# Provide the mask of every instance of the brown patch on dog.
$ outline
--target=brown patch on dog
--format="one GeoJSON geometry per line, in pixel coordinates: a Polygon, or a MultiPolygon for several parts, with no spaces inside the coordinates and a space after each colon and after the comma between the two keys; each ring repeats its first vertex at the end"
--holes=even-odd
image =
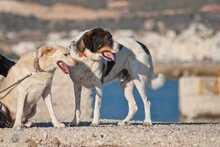
{"type": "Polygon", "coordinates": [[[85,33],[76,44],[77,49],[79,52],[83,52],[86,48],[90,50],[92,52],[97,52],[103,48],[103,47],[107,47],[112,49],[113,44],[112,35],[107,31],[101,28],[95,28],[85,33]]]}
{"type": "Polygon", "coordinates": [[[53,54],[56,50],[56,49],[51,47],[45,46],[38,49],[38,57],[42,57],[49,54],[53,54]]]}

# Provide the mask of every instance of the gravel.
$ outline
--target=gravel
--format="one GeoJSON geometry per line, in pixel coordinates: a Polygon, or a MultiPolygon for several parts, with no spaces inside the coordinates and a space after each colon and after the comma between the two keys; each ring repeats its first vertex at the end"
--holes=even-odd
{"type": "Polygon", "coordinates": [[[29,146],[33,147],[38,146],[54,147],[85,146],[112,147],[129,146],[153,146],[157,147],[166,146],[182,146],[197,146],[201,147],[214,146],[220,146],[220,124],[216,123],[188,123],[183,124],[179,123],[174,124],[164,123],[157,123],[150,127],[142,126],[140,123],[136,122],[131,125],[127,126],[118,126],[113,122],[106,122],[97,127],[92,127],[85,122],[78,127],[52,128],[50,124],[46,123],[41,123],[35,124],[35,127],[18,130],[10,129],[0,129],[0,146],[29,146]]]}

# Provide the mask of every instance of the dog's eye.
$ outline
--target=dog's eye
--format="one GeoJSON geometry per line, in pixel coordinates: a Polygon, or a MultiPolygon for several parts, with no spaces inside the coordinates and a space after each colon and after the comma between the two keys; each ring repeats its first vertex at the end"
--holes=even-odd
{"type": "Polygon", "coordinates": [[[71,54],[69,53],[65,53],[64,56],[69,56],[71,54]]]}
{"type": "Polygon", "coordinates": [[[99,44],[98,47],[98,49],[102,47],[102,44],[99,44]]]}

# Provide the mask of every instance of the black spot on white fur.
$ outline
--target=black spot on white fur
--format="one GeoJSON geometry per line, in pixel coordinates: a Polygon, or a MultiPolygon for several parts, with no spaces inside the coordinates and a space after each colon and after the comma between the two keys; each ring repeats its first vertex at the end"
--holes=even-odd
{"type": "Polygon", "coordinates": [[[107,63],[105,64],[103,63],[102,77],[101,81],[102,79],[102,83],[105,76],[106,77],[111,71],[115,64],[115,62],[113,61],[107,61],[107,63]]]}
{"type": "Polygon", "coordinates": [[[150,52],[148,48],[142,43],[138,41],[136,41],[142,48],[145,52],[146,54],[150,55],[150,52]]]}

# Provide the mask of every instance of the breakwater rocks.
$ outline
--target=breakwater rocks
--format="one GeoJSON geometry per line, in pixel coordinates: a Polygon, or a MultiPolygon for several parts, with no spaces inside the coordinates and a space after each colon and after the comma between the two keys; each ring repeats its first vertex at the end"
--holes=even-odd
{"type": "MultiPolygon", "coordinates": [[[[158,66],[157,70],[170,74],[174,76],[179,76],[183,74],[187,74],[193,72],[193,74],[218,75],[220,70],[218,67],[220,60],[220,32],[213,30],[200,23],[193,23],[188,27],[178,34],[176,31],[167,29],[162,22],[159,23],[149,22],[145,24],[147,29],[143,31],[134,31],[125,29],[117,30],[110,30],[113,34],[114,38],[117,40],[128,36],[133,37],[147,45],[153,57],[154,61],[158,66]],[[159,32],[150,31],[150,29],[156,25],[159,29],[160,28],[159,32]],[[172,67],[177,67],[175,73],[168,73],[174,68],[172,67]],[[207,68],[200,68],[207,64],[207,68]]],[[[46,43],[57,43],[65,46],[79,34],[81,30],[73,30],[69,32],[54,32],[44,33],[37,31],[22,31],[19,33],[12,32],[4,33],[0,33],[0,46],[4,51],[9,53],[13,53],[19,56],[24,53],[28,51],[36,49],[40,45],[46,43]]]]}
{"type": "MultiPolygon", "coordinates": [[[[113,35],[115,39],[120,39],[128,36],[133,37],[147,45],[155,60],[162,63],[167,62],[173,61],[180,62],[197,62],[201,61],[208,62],[220,62],[220,32],[215,32],[212,30],[199,23],[192,23],[189,27],[178,34],[172,30],[168,30],[164,29],[162,34],[157,32],[150,31],[144,30],[146,31],[135,32],[131,30],[112,30],[113,35]]],[[[23,31],[21,33],[17,33],[9,32],[5,34],[0,33],[0,37],[3,41],[5,38],[7,42],[1,41],[3,50],[5,43],[5,47],[8,41],[8,49],[10,46],[11,51],[18,55],[20,55],[29,50],[35,49],[39,44],[46,43],[55,43],[66,45],[77,36],[80,32],[80,30],[73,30],[69,32],[52,32],[47,34],[43,34],[39,32],[35,32],[23,31]]],[[[163,28],[163,24],[160,24],[161,31],[163,28]]]]}
{"type": "MultiPolygon", "coordinates": [[[[166,30],[165,28],[163,34],[151,31],[146,30],[141,32],[137,32],[130,30],[112,30],[115,39],[129,36],[141,41],[148,46],[155,60],[162,63],[167,62],[173,61],[180,62],[202,62],[200,61],[209,62],[216,62],[220,61],[220,32],[215,32],[212,30],[199,23],[192,23],[188,28],[184,30],[179,34],[172,30],[166,30]]],[[[52,32],[47,34],[43,34],[39,32],[35,32],[23,31],[19,33],[14,33],[12,32],[4,34],[0,34],[2,46],[7,46],[8,44],[9,51],[13,52],[18,55],[20,55],[29,50],[35,49],[39,44],[46,43],[53,43],[55,42],[59,44],[66,45],[77,36],[80,32],[80,30],[73,30],[69,32],[52,32]],[[6,40],[5,42],[2,40],[6,40]]],[[[161,31],[163,28],[163,24],[160,24],[161,31]]]]}
{"type": "MultiPolygon", "coordinates": [[[[214,0],[210,2],[204,2],[201,0],[198,2],[189,1],[179,2],[172,0],[167,1],[165,5],[162,0],[143,0],[136,2],[124,0],[46,0],[48,1],[40,0],[0,0],[0,29],[4,32],[11,31],[32,30],[40,30],[44,32],[51,31],[69,31],[75,29],[84,29],[99,26],[114,29],[123,29],[142,30],[145,28],[145,24],[150,20],[158,22],[163,22],[167,28],[179,32],[189,26],[194,21],[196,21],[204,24],[215,30],[219,30],[219,23],[220,19],[219,14],[220,6],[218,1],[214,0]],[[146,10],[142,9],[142,6],[149,9],[146,10]],[[179,3],[183,7],[178,7],[179,3]],[[175,8],[176,5],[178,8],[175,8]]],[[[156,27],[154,30],[158,30],[156,27]]]]}

